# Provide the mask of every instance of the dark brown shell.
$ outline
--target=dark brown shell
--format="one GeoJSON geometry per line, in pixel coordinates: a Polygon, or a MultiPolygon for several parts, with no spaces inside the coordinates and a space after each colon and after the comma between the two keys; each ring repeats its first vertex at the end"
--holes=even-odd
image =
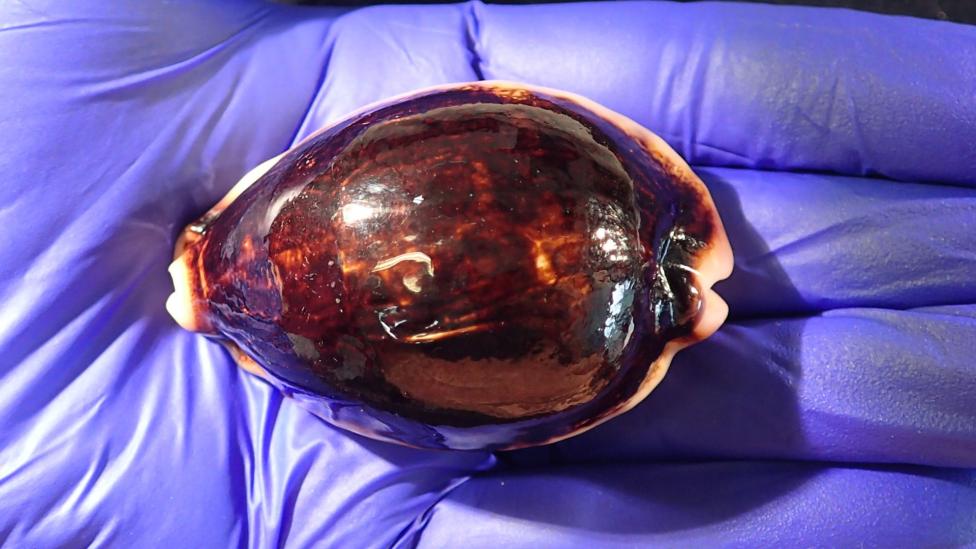
{"type": "Polygon", "coordinates": [[[725,317],[724,303],[708,288],[732,268],[729,246],[707,190],[670,148],[638,125],[584,99],[556,91],[499,82],[483,82],[426,90],[372,107],[312,137],[248,178],[214,209],[186,230],[173,270],[177,291],[168,306],[183,326],[223,337],[241,361],[334,423],[366,435],[417,446],[457,448],[510,448],[545,443],[578,433],[634,405],[656,385],[676,350],[713,332],[725,317]]]}

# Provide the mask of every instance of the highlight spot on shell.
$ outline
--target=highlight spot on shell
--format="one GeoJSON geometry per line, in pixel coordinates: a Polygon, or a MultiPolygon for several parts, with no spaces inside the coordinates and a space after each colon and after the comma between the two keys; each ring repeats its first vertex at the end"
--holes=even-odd
{"type": "Polygon", "coordinates": [[[504,82],[458,84],[422,91],[366,110],[317,133],[288,152],[251,171],[223,200],[187,229],[179,243],[187,250],[171,267],[175,290],[166,307],[181,326],[222,336],[242,366],[258,373],[337,425],[364,435],[420,447],[509,449],[548,443],[582,432],[635,405],[659,382],[675,352],[715,331],[725,315],[724,303],[709,287],[731,269],[731,252],[707,189],[665,143],[631,121],[585,99],[563,92],[504,82]]]}

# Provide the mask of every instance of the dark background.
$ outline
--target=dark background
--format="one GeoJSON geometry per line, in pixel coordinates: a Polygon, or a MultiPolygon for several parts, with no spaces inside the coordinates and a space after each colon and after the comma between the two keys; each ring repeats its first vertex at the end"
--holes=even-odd
{"type": "MultiPolygon", "coordinates": [[[[946,20],[971,24],[976,24],[976,0],[762,0],[755,3],[801,5],[827,7],[842,7],[888,14],[905,15],[931,19],[946,20]]],[[[317,5],[344,5],[349,6],[383,4],[439,3],[452,3],[458,0],[388,0],[384,1],[350,0],[331,1],[321,0],[281,0],[290,3],[317,5]]],[[[523,0],[487,0],[488,3],[509,4],[542,3],[553,3],[566,0],[543,0],[539,1],[523,0]]],[[[676,0],[688,2],[696,0],[676,0]]]]}

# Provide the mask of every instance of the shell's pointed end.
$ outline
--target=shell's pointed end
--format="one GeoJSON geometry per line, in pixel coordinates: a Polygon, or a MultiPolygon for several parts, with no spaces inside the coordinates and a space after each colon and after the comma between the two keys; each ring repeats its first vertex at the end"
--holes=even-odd
{"type": "Polygon", "coordinates": [[[166,302],[166,309],[173,318],[180,326],[189,331],[212,334],[216,333],[206,313],[206,302],[199,293],[199,285],[196,274],[190,263],[194,254],[182,250],[182,242],[177,246],[178,250],[183,252],[171,263],[168,269],[174,285],[174,291],[168,298],[166,302]]]}
{"type": "Polygon", "coordinates": [[[719,225],[713,246],[706,254],[698,268],[697,281],[702,292],[703,304],[701,314],[690,336],[691,341],[700,341],[709,337],[717,331],[726,320],[729,312],[729,308],[726,302],[713,289],[714,284],[729,277],[732,273],[734,262],[732,250],[724,229],[719,225]]]}
{"type": "Polygon", "coordinates": [[[696,266],[695,284],[702,299],[700,312],[690,332],[683,336],[669,341],[662,352],[651,366],[646,377],[635,394],[586,428],[589,429],[631,409],[647,397],[665,376],[675,355],[682,350],[713,335],[727,319],[729,308],[724,299],[712,289],[714,284],[729,277],[732,272],[734,264],[733,253],[726,234],[713,208],[716,230],[709,246],[698,258],[696,266]]]}

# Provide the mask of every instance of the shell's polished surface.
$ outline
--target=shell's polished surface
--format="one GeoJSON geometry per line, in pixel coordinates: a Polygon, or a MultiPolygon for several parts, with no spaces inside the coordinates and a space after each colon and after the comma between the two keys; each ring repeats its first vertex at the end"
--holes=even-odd
{"type": "Polygon", "coordinates": [[[577,433],[632,406],[655,386],[676,350],[710,334],[725,317],[724,303],[708,288],[731,269],[731,253],[706,188],[668,147],[637,125],[581,98],[555,91],[497,82],[460,85],[428,90],[371,108],[313,136],[242,183],[226,200],[186,230],[172,270],[177,290],[168,306],[183,326],[223,337],[245,367],[260,373],[334,423],[366,435],[418,446],[450,448],[512,448],[549,442],[577,433]]]}

